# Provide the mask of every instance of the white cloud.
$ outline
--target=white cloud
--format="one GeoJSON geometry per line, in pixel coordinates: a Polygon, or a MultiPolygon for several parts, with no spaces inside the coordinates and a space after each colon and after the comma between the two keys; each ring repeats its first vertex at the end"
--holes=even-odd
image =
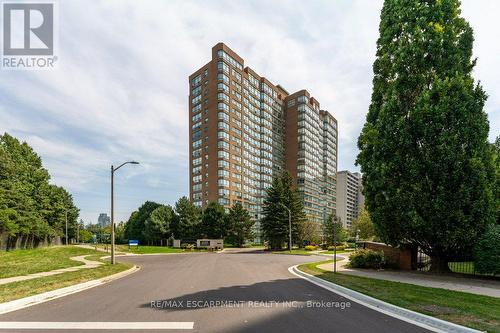
{"type": "MultiPolygon", "coordinates": [[[[60,2],[60,61],[58,70],[38,72],[3,71],[0,77],[0,129],[28,141],[41,155],[55,182],[72,190],[85,218],[95,220],[98,212],[108,210],[109,165],[131,159],[140,160],[141,166],[124,168],[117,178],[119,189],[117,196],[118,219],[126,219],[131,211],[146,199],[172,203],[181,195],[187,194],[188,180],[188,75],[211,59],[211,46],[222,40],[246,60],[246,64],[273,82],[281,84],[291,92],[305,88],[320,101],[322,107],[332,112],[339,121],[339,169],[355,169],[356,141],[370,103],[372,71],[382,1],[367,0],[317,1],[184,1],[92,1],[60,2]]],[[[498,1],[463,1],[464,14],[476,31],[475,53],[479,58],[476,72],[490,96],[487,106],[493,132],[498,134],[500,95],[498,55],[500,51],[494,35],[498,31],[497,18],[500,13],[498,1]]]]}

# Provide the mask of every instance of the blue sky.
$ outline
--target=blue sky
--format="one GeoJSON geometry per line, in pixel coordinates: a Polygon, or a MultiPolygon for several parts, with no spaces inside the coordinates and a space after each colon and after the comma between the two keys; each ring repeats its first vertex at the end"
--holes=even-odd
{"type": "MultiPolygon", "coordinates": [[[[116,221],[127,219],[132,211],[147,199],[172,205],[180,196],[188,194],[188,75],[210,60],[212,46],[222,40],[245,59],[245,64],[290,91],[306,88],[320,101],[322,107],[332,112],[339,121],[339,169],[359,170],[354,164],[357,153],[356,141],[370,103],[372,71],[382,0],[276,1],[108,1],[73,1],[59,2],[59,63],[57,69],[49,71],[0,71],[0,131],[9,133],[29,143],[41,155],[54,183],[65,187],[72,193],[84,221],[96,223],[99,212],[109,212],[109,165],[132,159],[140,161],[142,165],[125,167],[116,174],[116,221]]],[[[475,30],[474,54],[479,58],[474,77],[480,80],[489,97],[486,107],[490,123],[490,141],[500,134],[500,45],[498,41],[500,2],[495,0],[463,0],[462,13],[475,30]]]]}

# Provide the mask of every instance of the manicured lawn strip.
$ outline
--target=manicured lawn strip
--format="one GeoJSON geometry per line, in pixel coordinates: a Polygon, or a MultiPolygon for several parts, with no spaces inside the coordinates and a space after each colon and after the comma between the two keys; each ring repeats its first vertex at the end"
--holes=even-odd
{"type": "MultiPolygon", "coordinates": [[[[352,253],[353,251],[337,250],[336,252],[337,254],[348,253],[352,253]]],[[[321,254],[332,254],[333,256],[334,252],[333,250],[329,251],[322,251],[321,254]]]]}
{"type": "Polygon", "coordinates": [[[94,254],[96,251],[72,246],[59,246],[55,247],[50,247],[26,250],[0,251],[0,278],[4,278],[24,275],[81,265],[84,263],[71,260],[70,257],[88,254],[94,254]]]}
{"type": "Polygon", "coordinates": [[[306,255],[308,256],[313,255],[316,253],[311,253],[311,251],[307,251],[303,249],[292,249],[291,253],[289,250],[275,251],[271,252],[274,254],[279,254],[296,255],[306,255]]]}
{"type": "MultiPolygon", "coordinates": [[[[132,264],[118,263],[114,265],[110,265],[107,260],[106,264],[93,269],[84,269],[77,271],[64,273],[52,276],[10,283],[0,286],[0,303],[34,295],[45,292],[85,282],[114,274],[125,270],[133,266],[132,264]]],[[[93,255],[85,258],[93,260],[98,260],[102,255],[102,253],[98,255],[93,255]]]]}
{"type": "Polygon", "coordinates": [[[224,243],[224,248],[242,248],[240,249],[247,248],[265,248],[265,246],[260,244],[247,244],[241,247],[236,246],[232,244],[226,243],[224,243]]]}
{"type": "MultiPolygon", "coordinates": [[[[133,246],[129,249],[128,245],[121,244],[116,246],[116,254],[127,253],[145,254],[164,253],[175,253],[190,252],[201,251],[197,249],[193,249],[193,251],[187,251],[183,249],[163,246],[149,246],[145,245],[137,247],[133,246]]],[[[102,249],[107,249],[107,253],[110,254],[110,245],[101,244],[97,244],[97,248],[102,249]]],[[[93,244],[89,244],[90,246],[94,246],[93,244]]]]}
{"type": "Polygon", "coordinates": [[[431,288],[409,284],[362,277],[325,271],[315,267],[328,261],[300,265],[299,269],[305,272],[323,279],[362,293],[398,306],[435,317],[461,325],[488,332],[500,332],[500,298],[491,297],[437,288],[431,288]]]}
{"type": "Polygon", "coordinates": [[[120,245],[116,247],[118,251],[133,253],[141,254],[162,253],[179,253],[184,252],[184,250],[179,248],[166,247],[158,246],[147,246],[131,247],[129,252],[128,245],[120,245]]]}
{"type": "MultiPolygon", "coordinates": [[[[292,250],[291,254],[290,251],[286,250],[278,251],[274,251],[271,253],[275,254],[302,255],[308,255],[306,256],[315,255],[319,254],[317,253],[310,253],[313,251],[308,251],[304,249],[292,249],[292,250]]],[[[333,251],[322,251],[319,253],[324,254],[333,254],[333,251]]],[[[340,251],[340,250],[336,253],[339,254],[348,252],[350,251],[340,251]]]]}

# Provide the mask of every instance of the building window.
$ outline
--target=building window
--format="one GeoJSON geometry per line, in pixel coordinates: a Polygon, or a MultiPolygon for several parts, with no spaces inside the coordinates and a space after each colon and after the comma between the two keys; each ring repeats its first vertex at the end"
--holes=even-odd
{"type": "Polygon", "coordinates": [[[219,93],[218,92],[217,97],[219,101],[224,101],[228,103],[229,103],[229,96],[228,96],[224,93],[219,93]]]}
{"type": "Polygon", "coordinates": [[[217,68],[219,72],[223,72],[228,73],[229,71],[229,66],[225,63],[223,61],[219,61],[218,63],[217,61],[217,68]]]}
{"type": "Polygon", "coordinates": [[[222,121],[219,121],[218,124],[218,129],[221,129],[229,131],[229,125],[226,123],[222,121]]]}
{"type": "Polygon", "coordinates": [[[218,138],[221,139],[225,139],[229,140],[229,136],[230,137],[228,133],[223,131],[218,131],[218,138]]]}
{"type": "Polygon", "coordinates": [[[197,165],[201,164],[202,160],[202,159],[200,156],[199,158],[193,159],[193,166],[197,166],[197,165]]]}
{"type": "Polygon", "coordinates": [[[229,159],[229,155],[230,156],[228,152],[223,150],[219,150],[218,153],[218,158],[229,159]]]}
{"type": "Polygon", "coordinates": [[[219,169],[218,172],[218,177],[227,177],[225,178],[229,177],[229,171],[224,169],[219,169]]]}
{"type": "Polygon", "coordinates": [[[199,95],[197,96],[192,99],[192,103],[193,105],[197,104],[201,101],[202,97],[203,96],[199,95]]]}
{"type": "Polygon", "coordinates": [[[227,104],[223,103],[218,103],[218,110],[221,110],[229,112],[229,106],[227,104]]]}
{"type": "Polygon", "coordinates": [[[218,160],[218,167],[221,168],[228,168],[230,167],[230,163],[228,161],[222,160],[218,160]]]}
{"type": "Polygon", "coordinates": [[[225,179],[218,179],[218,186],[221,187],[229,187],[229,181],[225,179]]]}
{"type": "Polygon", "coordinates": [[[228,84],[229,84],[230,81],[228,76],[222,73],[218,73],[217,76],[217,80],[220,81],[224,82],[228,84]]]}
{"type": "Polygon", "coordinates": [[[229,205],[230,203],[229,199],[225,198],[218,198],[218,203],[221,205],[229,205]]]}
{"type": "Polygon", "coordinates": [[[199,86],[193,89],[192,90],[191,94],[192,96],[196,96],[196,95],[200,94],[201,90],[201,86],[199,86]]]}
{"type": "Polygon", "coordinates": [[[201,75],[200,75],[196,76],[196,77],[192,79],[191,83],[193,87],[199,84],[200,83],[202,78],[201,79],[201,75]]]}

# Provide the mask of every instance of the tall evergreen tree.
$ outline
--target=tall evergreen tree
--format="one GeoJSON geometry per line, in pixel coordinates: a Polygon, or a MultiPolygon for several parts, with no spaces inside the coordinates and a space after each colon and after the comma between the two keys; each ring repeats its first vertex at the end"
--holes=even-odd
{"type": "Polygon", "coordinates": [[[243,207],[241,203],[238,202],[232,206],[227,216],[227,227],[229,231],[227,238],[229,242],[238,247],[244,246],[245,240],[250,240],[253,236],[253,230],[254,222],[251,217],[248,211],[243,207]]]}
{"type": "Polygon", "coordinates": [[[161,205],[151,212],[150,216],[146,219],[145,224],[145,228],[143,233],[146,241],[152,245],[163,245],[163,241],[169,238],[170,228],[170,224],[173,218],[174,213],[172,208],[167,205],[161,205]]]}
{"type": "Polygon", "coordinates": [[[208,238],[215,239],[223,238],[227,235],[228,229],[226,223],[227,222],[226,215],[224,208],[216,202],[210,202],[207,207],[203,211],[202,216],[201,227],[201,231],[203,236],[208,238]]]}
{"type": "Polygon", "coordinates": [[[198,238],[200,234],[201,210],[192,203],[188,198],[184,196],[177,201],[175,205],[175,213],[176,213],[172,222],[171,231],[176,239],[194,239],[198,238]]]}
{"type": "Polygon", "coordinates": [[[289,233],[289,223],[287,207],[291,211],[292,229],[292,242],[299,240],[302,226],[306,218],[305,216],[303,203],[289,173],[285,171],[278,177],[273,180],[272,184],[267,190],[264,202],[263,213],[264,216],[261,221],[261,227],[264,238],[269,241],[269,244],[272,249],[281,249],[284,243],[288,243],[289,233]]]}
{"type": "Polygon", "coordinates": [[[472,58],[473,30],[461,16],[459,0],[385,0],[382,11],[374,74],[372,99],[366,121],[358,142],[360,152],[357,161],[361,166],[367,208],[381,239],[394,245],[409,242],[419,246],[431,257],[432,269],[447,269],[447,261],[459,252],[466,251],[494,219],[493,190],[494,171],[492,155],[487,142],[489,128],[486,113],[482,110],[487,96],[479,84],[475,84],[472,73],[475,62],[472,58]]]}
{"type": "Polygon", "coordinates": [[[322,228],[324,237],[328,245],[338,245],[346,241],[348,237],[348,233],[343,227],[340,217],[335,217],[331,214],[323,223],[322,228]]]}

